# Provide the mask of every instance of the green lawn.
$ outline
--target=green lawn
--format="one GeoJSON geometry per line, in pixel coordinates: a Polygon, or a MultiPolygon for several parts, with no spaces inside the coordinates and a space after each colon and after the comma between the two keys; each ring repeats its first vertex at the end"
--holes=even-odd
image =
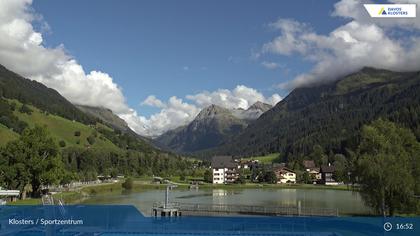
{"type": "Polygon", "coordinates": [[[6,204],[11,205],[37,205],[41,204],[41,199],[39,198],[28,198],[24,200],[18,200],[15,202],[9,202],[6,204]]]}
{"type": "Polygon", "coordinates": [[[261,163],[265,164],[269,164],[278,161],[279,153],[273,153],[268,155],[262,156],[258,156],[246,158],[243,159],[245,160],[257,160],[261,163]]]}
{"type": "MultiPolygon", "coordinates": [[[[98,133],[98,135],[93,146],[88,144],[87,137],[94,133],[95,128],[81,123],[76,121],[71,121],[62,117],[50,114],[46,114],[42,112],[33,106],[28,106],[34,111],[29,115],[24,113],[20,113],[17,108],[14,113],[19,119],[27,123],[30,127],[34,127],[35,125],[46,126],[51,136],[55,139],[57,143],[62,140],[66,142],[66,147],[72,146],[85,147],[97,148],[102,150],[106,149],[114,151],[118,151],[120,149],[110,141],[98,133]],[[80,136],[74,136],[75,131],[80,131],[80,136]]],[[[21,105],[17,100],[13,100],[17,105],[18,109],[21,105]]]]}

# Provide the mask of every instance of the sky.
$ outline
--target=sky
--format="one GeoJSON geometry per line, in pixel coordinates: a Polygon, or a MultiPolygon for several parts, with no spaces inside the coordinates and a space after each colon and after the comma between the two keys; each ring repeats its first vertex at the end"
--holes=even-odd
{"type": "MultiPolygon", "coordinates": [[[[89,0],[58,1],[0,0],[0,64],[30,79],[36,80],[59,91],[62,95],[75,104],[106,107],[124,119],[134,131],[142,135],[155,136],[189,122],[206,106],[215,104],[228,108],[247,108],[255,102],[260,101],[275,105],[293,89],[300,86],[308,86],[317,81],[335,79],[368,66],[399,71],[420,70],[420,19],[371,19],[361,5],[371,1],[343,0],[339,1],[299,0],[274,1],[242,0],[215,1],[195,0],[142,0],[89,0]]],[[[419,4],[420,0],[393,0],[402,3],[412,2],[419,4]]]]}

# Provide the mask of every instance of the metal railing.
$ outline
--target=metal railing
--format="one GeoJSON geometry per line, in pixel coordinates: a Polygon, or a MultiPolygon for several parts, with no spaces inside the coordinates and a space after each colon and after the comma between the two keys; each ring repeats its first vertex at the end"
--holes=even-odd
{"type": "Polygon", "coordinates": [[[338,209],[324,208],[313,208],[294,206],[261,206],[239,205],[212,204],[205,204],[183,203],[176,202],[171,204],[180,211],[184,213],[189,212],[216,213],[235,214],[260,215],[264,215],[303,216],[338,216],[338,209]]]}

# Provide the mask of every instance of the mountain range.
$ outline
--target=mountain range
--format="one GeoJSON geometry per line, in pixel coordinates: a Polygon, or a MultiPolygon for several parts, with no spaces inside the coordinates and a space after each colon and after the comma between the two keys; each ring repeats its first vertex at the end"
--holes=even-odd
{"type": "Polygon", "coordinates": [[[258,103],[253,105],[247,110],[236,109],[229,110],[212,105],[202,110],[195,120],[187,125],[168,132],[156,139],[159,144],[177,152],[188,152],[200,157],[207,157],[217,154],[223,155],[246,156],[264,155],[270,153],[279,152],[285,157],[292,155],[305,155],[311,152],[315,145],[321,145],[324,149],[333,151],[337,153],[344,153],[346,148],[351,148],[357,141],[359,132],[362,126],[380,118],[387,119],[413,130],[418,139],[420,139],[420,72],[396,72],[366,67],[355,73],[333,80],[294,89],[288,96],[272,108],[266,104],[258,103]]]}
{"type": "Polygon", "coordinates": [[[264,113],[254,122],[226,143],[210,151],[206,155],[218,153],[242,156],[263,155],[268,153],[279,152],[286,157],[292,155],[305,155],[311,152],[315,145],[320,145],[326,150],[331,150],[337,153],[344,153],[346,148],[353,148],[357,141],[359,132],[362,126],[380,118],[389,120],[411,129],[420,140],[420,72],[395,72],[371,68],[365,68],[360,71],[336,80],[306,87],[296,88],[284,99],[271,109],[264,113]]]}
{"type": "Polygon", "coordinates": [[[256,102],[247,109],[227,109],[213,104],[201,110],[194,120],[187,125],[176,128],[165,133],[155,139],[155,143],[160,146],[165,147],[177,152],[185,153],[189,153],[212,148],[219,146],[227,142],[228,140],[242,131],[251,123],[261,115],[272,107],[271,105],[260,102],[256,102]]]}
{"type": "Polygon", "coordinates": [[[295,89],[285,98],[274,106],[258,102],[246,109],[228,109],[215,105],[211,105],[205,108],[188,124],[167,132],[152,141],[135,134],[123,120],[105,108],[75,105],[69,102],[56,91],[37,82],[24,78],[0,65],[0,145],[17,138],[25,127],[36,125],[46,126],[57,141],[64,141],[70,146],[81,147],[90,146],[102,149],[105,147],[114,150],[127,149],[146,150],[159,153],[163,149],[181,153],[188,153],[200,157],[207,157],[217,154],[240,156],[251,156],[279,152],[284,156],[309,154],[316,144],[336,153],[343,153],[346,148],[351,148],[357,141],[359,132],[362,126],[380,118],[389,120],[411,129],[420,140],[420,72],[395,72],[381,69],[365,68],[355,73],[334,80],[295,89]],[[97,142],[93,144],[86,141],[87,137],[98,134],[97,142]],[[81,131],[81,137],[73,135],[77,131],[81,131]]]}
{"type": "Polygon", "coordinates": [[[90,115],[100,120],[109,126],[115,129],[123,132],[127,132],[131,131],[126,122],[122,119],[116,115],[109,109],[101,107],[97,107],[82,105],[75,105],[76,107],[85,113],[90,115]]]}
{"type": "Polygon", "coordinates": [[[125,121],[120,118],[107,108],[76,105],[73,104],[60,95],[56,90],[49,88],[42,84],[36,81],[27,79],[15,73],[0,65],[0,146],[5,144],[9,141],[16,139],[26,126],[32,127],[36,125],[45,126],[58,143],[63,140],[67,147],[87,147],[103,149],[107,149],[115,151],[123,147],[125,149],[128,143],[137,147],[141,147],[145,150],[150,151],[159,151],[151,145],[147,139],[138,135],[128,127],[125,121]],[[96,142],[89,144],[86,138],[93,135],[97,136],[96,142]],[[77,131],[80,135],[73,135],[77,131]],[[124,137],[120,136],[124,133],[124,137]]]}

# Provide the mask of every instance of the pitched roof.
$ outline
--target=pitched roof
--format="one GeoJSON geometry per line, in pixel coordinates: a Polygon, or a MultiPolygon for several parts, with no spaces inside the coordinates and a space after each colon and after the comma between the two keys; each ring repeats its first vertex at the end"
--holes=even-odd
{"type": "Polygon", "coordinates": [[[273,163],[272,166],[273,169],[276,169],[286,167],[286,164],[284,163],[273,163]]]}
{"type": "Polygon", "coordinates": [[[281,167],[273,168],[274,170],[274,172],[278,172],[283,173],[290,172],[294,173],[296,172],[284,166],[281,167]]]}
{"type": "Polygon", "coordinates": [[[315,168],[315,162],[312,160],[305,160],[303,161],[303,165],[306,169],[310,169],[315,168]]]}
{"type": "Polygon", "coordinates": [[[238,165],[239,164],[235,163],[232,156],[213,156],[212,159],[211,164],[212,168],[236,168],[238,165]]]}
{"type": "Polygon", "coordinates": [[[311,168],[309,171],[309,173],[320,173],[320,168],[311,168]]]}
{"type": "Polygon", "coordinates": [[[321,167],[321,172],[324,173],[331,173],[335,172],[335,168],[334,166],[324,165],[322,166],[321,167]]]}

